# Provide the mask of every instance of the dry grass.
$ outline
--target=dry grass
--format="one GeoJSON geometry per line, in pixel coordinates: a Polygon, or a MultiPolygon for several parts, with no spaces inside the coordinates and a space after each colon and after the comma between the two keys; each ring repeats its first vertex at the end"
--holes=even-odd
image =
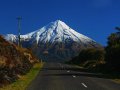
{"type": "Polygon", "coordinates": [[[120,84],[120,79],[113,79],[113,81],[119,84],[120,84]]]}
{"type": "Polygon", "coordinates": [[[2,88],[0,88],[0,90],[25,90],[30,83],[36,76],[42,67],[43,66],[43,62],[42,64],[40,63],[36,63],[38,64],[35,64],[28,74],[27,74],[23,76],[19,76],[20,78],[20,79],[13,83],[9,85],[2,88]]]}

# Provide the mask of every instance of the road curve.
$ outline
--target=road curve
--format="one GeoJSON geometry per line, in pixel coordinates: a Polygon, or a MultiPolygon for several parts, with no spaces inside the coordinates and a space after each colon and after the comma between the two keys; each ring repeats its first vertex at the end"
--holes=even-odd
{"type": "Polygon", "coordinates": [[[27,90],[120,90],[120,84],[117,84],[112,81],[108,79],[104,78],[103,77],[101,74],[95,74],[86,72],[77,67],[69,65],[58,63],[45,63],[44,67],[43,68],[39,73],[37,76],[27,88],[27,90]]]}

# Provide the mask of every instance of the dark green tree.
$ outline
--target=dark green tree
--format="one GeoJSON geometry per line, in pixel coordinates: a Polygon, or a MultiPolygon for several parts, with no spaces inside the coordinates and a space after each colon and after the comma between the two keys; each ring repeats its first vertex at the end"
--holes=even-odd
{"type": "Polygon", "coordinates": [[[118,27],[114,28],[118,31],[116,33],[112,33],[108,38],[108,44],[106,48],[106,61],[108,65],[111,69],[118,70],[120,69],[120,28],[118,27]]]}
{"type": "Polygon", "coordinates": [[[100,63],[98,62],[103,62],[104,61],[104,57],[105,53],[103,48],[98,48],[100,49],[94,48],[89,48],[85,49],[81,50],[81,51],[77,57],[71,58],[73,59],[69,62],[71,63],[80,65],[78,64],[82,64],[88,61],[91,62],[89,61],[93,61],[97,63],[97,62],[100,63]]]}
{"type": "Polygon", "coordinates": [[[115,27],[115,29],[120,31],[120,27],[115,27]]]}

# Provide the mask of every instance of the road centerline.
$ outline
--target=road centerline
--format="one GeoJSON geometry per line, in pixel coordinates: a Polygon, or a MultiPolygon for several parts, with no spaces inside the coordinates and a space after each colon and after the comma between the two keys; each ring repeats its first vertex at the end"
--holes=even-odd
{"type": "Polygon", "coordinates": [[[80,83],[86,88],[87,88],[87,85],[84,83],[80,83]]]}
{"type": "Polygon", "coordinates": [[[74,78],[76,78],[76,76],[74,75],[71,76],[74,78]]]}
{"type": "Polygon", "coordinates": [[[71,72],[69,70],[66,72],[71,72]]]}

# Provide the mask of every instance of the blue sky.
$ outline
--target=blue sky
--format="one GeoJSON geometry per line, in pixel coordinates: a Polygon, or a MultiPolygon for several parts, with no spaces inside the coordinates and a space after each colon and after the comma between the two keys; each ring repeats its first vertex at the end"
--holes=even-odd
{"type": "Polygon", "coordinates": [[[23,34],[31,32],[38,29],[47,24],[58,19],[63,21],[67,24],[72,28],[80,33],[81,33],[93,39],[99,43],[103,45],[106,45],[108,35],[113,32],[115,32],[114,27],[119,26],[120,26],[120,0],[0,0],[0,34],[5,34],[10,33],[17,34],[17,22],[16,17],[21,16],[22,16],[22,29],[21,33],[23,34]]]}

